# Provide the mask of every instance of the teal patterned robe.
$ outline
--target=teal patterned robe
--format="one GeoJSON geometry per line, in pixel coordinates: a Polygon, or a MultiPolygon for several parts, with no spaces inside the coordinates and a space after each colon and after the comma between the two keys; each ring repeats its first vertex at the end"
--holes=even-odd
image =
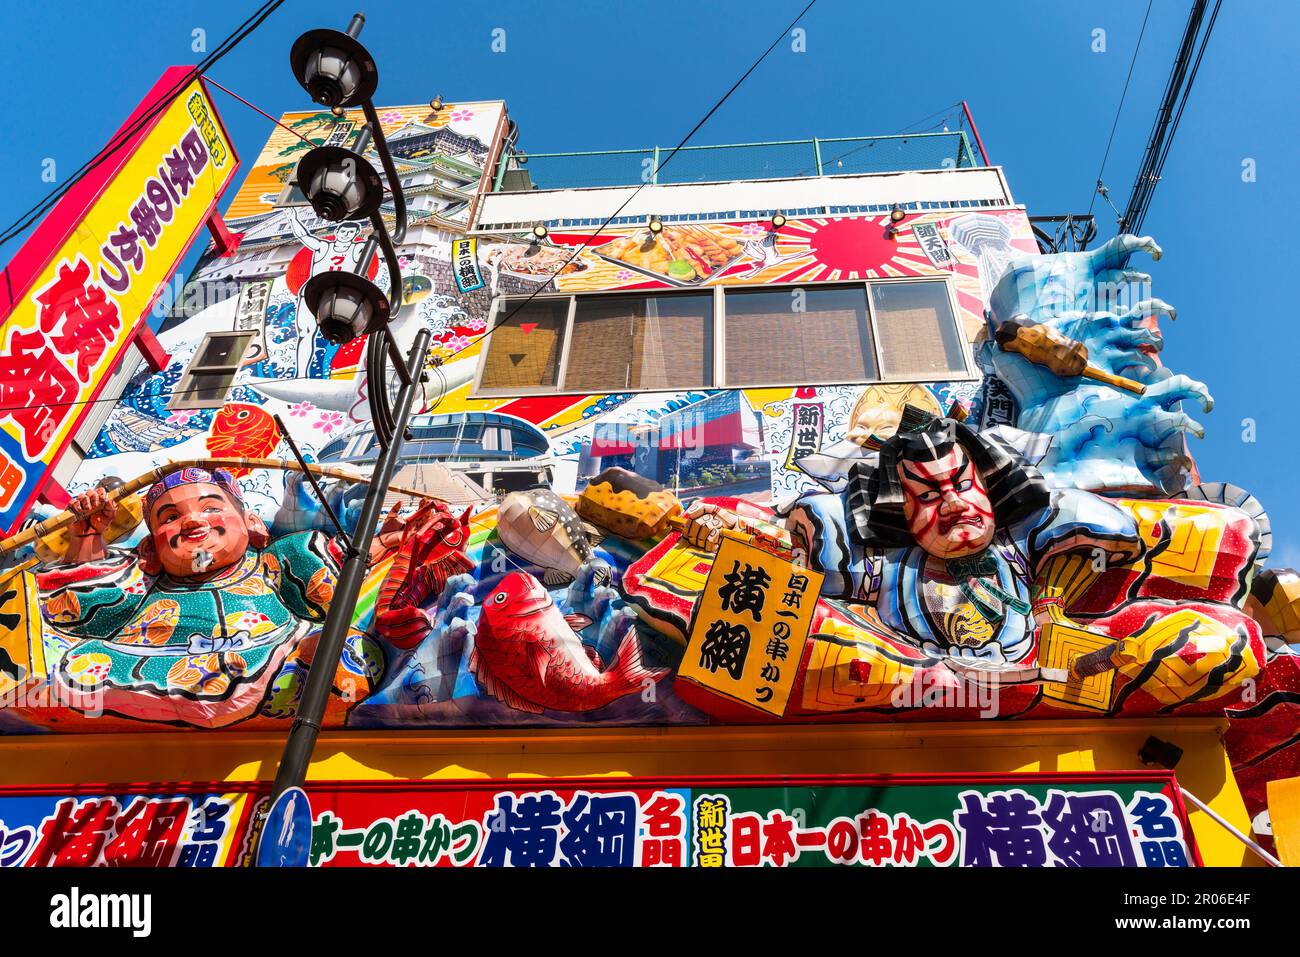
{"type": "Polygon", "coordinates": [[[130,554],[114,549],[106,561],[76,566],[55,566],[41,574],[42,613],[47,623],[70,640],[50,675],[66,689],[84,696],[102,694],[103,710],[146,720],[211,727],[229,724],[259,712],[276,718],[292,712],[292,702],[276,692],[290,691],[296,700],[299,681],[277,689],[277,675],[296,659],[295,650],[325,620],[339,568],[332,544],[322,532],[305,532],[284,536],[264,549],[252,549],[218,578],[200,582],[144,574],[130,554]]]}

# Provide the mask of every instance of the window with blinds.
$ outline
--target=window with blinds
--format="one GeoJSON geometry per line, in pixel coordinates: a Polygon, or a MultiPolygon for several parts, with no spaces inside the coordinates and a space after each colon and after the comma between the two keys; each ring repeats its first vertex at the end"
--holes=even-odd
{"type": "Polygon", "coordinates": [[[945,283],[937,282],[870,283],[873,317],[878,340],[883,374],[885,378],[931,380],[965,376],[964,345],[959,336],[945,283]]]}
{"type": "Polygon", "coordinates": [[[522,305],[505,303],[488,336],[478,389],[480,394],[509,394],[556,390],[569,310],[569,299],[539,298],[522,305]]]}
{"type": "Polygon", "coordinates": [[[946,280],[893,280],[799,287],[727,288],[721,293],[689,291],[635,295],[604,294],[540,297],[522,306],[506,301],[485,344],[476,394],[601,393],[698,388],[782,387],[898,381],[940,381],[968,376],[966,343],[957,324],[946,280]]]}
{"type": "Polygon", "coordinates": [[[574,346],[569,355],[564,380],[564,391],[590,393],[704,387],[712,383],[713,297],[709,293],[659,296],[595,296],[576,299],[572,334],[574,346]]]}
{"type": "Polygon", "coordinates": [[[800,384],[805,385],[874,380],[877,374],[867,310],[866,289],[862,286],[749,291],[728,290],[725,295],[725,329],[726,385],[735,386],[800,384]]]}

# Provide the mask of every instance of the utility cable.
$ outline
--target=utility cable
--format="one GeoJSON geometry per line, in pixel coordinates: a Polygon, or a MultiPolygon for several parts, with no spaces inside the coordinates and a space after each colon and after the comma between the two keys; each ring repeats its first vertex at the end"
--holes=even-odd
{"type": "Polygon", "coordinates": [[[1088,215],[1092,214],[1096,197],[1103,183],[1103,174],[1114,139],[1133,72],[1141,47],[1148,20],[1152,7],[1153,0],[1149,0],[1137,42],[1130,63],[1123,89],[1115,115],[1107,144],[1096,179],[1096,187],[1092,192],[1092,197],[1088,210],[1088,215]]]}
{"type": "MultiPolygon", "coordinates": [[[[467,342],[465,346],[437,362],[443,362],[456,356],[484,340],[496,330],[504,325],[518,312],[530,303],[541,291],[558,277],[581,253],[595,236],[599,235],[631,202],[649,182],[644,181],[635,188],[612,214],[572,251],[569,257],[547,278],[536,286],[532,293],[515,306],[509,313],[492,327],[467,342]]],[[[745,72],[656,167],[656,174],[663,169],[757,68],[803,17],[815,4],[817,0],[809,0],[802,10],[783,30],[745,72]]]]}
{"type": "Polygon", "coordinates": [[[43,215],[87,175],[121,149],[157,116],[170,107],[172,103],[194,80],[251,35],[285,0],[268,0],[179,81],[151,107],[116,134],[102,150],[76,170],[70,179],[23,214],[0,234],[0,247],[18,236],[43,215]]]}

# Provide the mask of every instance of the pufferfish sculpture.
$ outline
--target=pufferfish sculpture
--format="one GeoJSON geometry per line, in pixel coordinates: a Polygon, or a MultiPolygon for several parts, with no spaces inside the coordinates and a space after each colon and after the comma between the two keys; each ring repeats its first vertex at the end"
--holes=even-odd
{"type": "Polygon", "coordinates": [[[596,556],[595,549],[604,536],[595,527],[583,521],[566,501],[549,489],[539,488],[509,493],[501,501],[498,511],[498,532],[502,541],[511,552],[545,569],[541,579],[547,587],[558,587],[572,582],[583,568],[591,566],[595,585],[607,584],[612,577],[608,564],[596,556]]]}

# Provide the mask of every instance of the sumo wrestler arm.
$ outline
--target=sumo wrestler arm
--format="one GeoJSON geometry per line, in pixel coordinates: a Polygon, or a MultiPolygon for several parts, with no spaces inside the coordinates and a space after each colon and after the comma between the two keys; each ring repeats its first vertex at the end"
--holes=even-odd
{"type": "Polygon", "coordinates": [[[104,534],[113,521],[118,507],[105,489],[97,487],[75,496],[69,508],[77,516],[71,527],[68,549],[64,556],[65,564],[38,570],[37,581],[43,595],[41,614],[59,630],[78,637],[92,638],[106,634],[117,634],[135,618],[148,595],[145,578],[136,561],[124,552],[110,552],[104,540],[104,534]]]}
{"type": "Polygon", "coordinates": [[[1038,626],[1039,662],[1067,663],[1056,645],[1082,636],[1101,646],[1068,661],[1070,683],[1113,670],[1167,706],[1220,697],[1259,673],[1259,663],[1246,633],[1229,609],[1208,601],[1198,607],[1153,606],[1137,628],[1122,626],[1133,610],[1122,605],[1113,613],[1080,621],[1071,618],[1070,610],[1107,569],[1138,565],[1147,552],[1132,514],[1109,500],[1079,490],[1055,490],[1052,509],[1025,536],[1034,564],[1033,612],[1038,626]]]}
{"type": "Polygon", "coordinates": [[[76,496],[70,504],[70,509],[77,517],[70,529],[70,543],[63,559],[68,563],[79,564],[104,560],[108,555],[104,537],[118,511],[117,504],[103,487],[95,487],[76,496]]]}

